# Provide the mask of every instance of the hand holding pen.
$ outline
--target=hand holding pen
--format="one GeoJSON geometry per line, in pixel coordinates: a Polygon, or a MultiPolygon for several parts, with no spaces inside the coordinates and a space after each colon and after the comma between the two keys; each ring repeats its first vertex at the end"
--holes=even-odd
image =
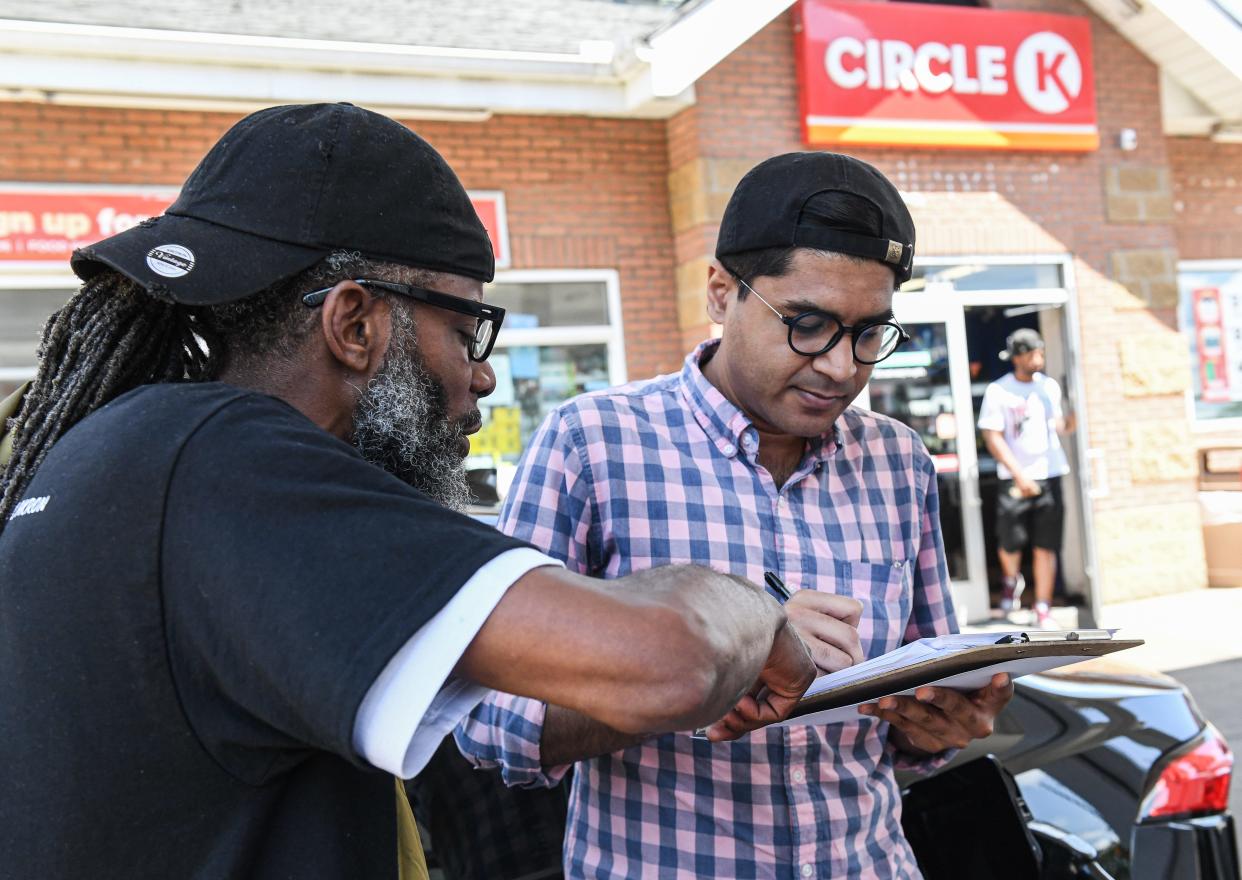
{"type": "MultiPolygon", "coordinates": [[[[766,571],[763,578],[767,591],[785,607],[789,624],[780,638],[786,643],[786,650],[773,652],[770,661],[788,664],[799,654],[808,653],[819,674],[845,668],[862,659],[862,651],[857,629],[863,607],[861,602],[852,598],[806,590],[791,592],[776,572],[766,571]]],[[[696,730],[692,736],[718,741],[734,739],[757,727],[784,718],[810,682],[796,682],[791,679],[788,687],[777,693],[761,683],[742,698],[730,713],[709,727],[696,730]]],[[[765,669],[766,681],[771,682],[781,677],[774,670],[765,669]]]]}
{"type": "Polygon", "coordinates": [[[821,674],[838,671],[861,661],[864,657],[858,631],[863,605],[858,599],[806,589],[791,593],[777,573],[768,571],[764,575],[765,584],[784,606],[789,620],[810,650],[812,658],[821,674]]]}

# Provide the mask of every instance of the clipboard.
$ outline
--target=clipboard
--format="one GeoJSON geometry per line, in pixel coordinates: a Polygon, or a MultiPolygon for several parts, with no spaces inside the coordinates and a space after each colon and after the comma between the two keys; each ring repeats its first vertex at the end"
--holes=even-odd
{"type": "Polygon", "coordinates": [[[973,691],[986,685],[995,673],[1005,672],[1016,678],[1099,657],[1145,644],[1141,639],[1113,639],[1107,630],[1089,631],[1013,633],[1004,634],[996,643],[958,649],[842,685],[821,690],[802,699],[787,719],[773,726],[804,726],[810,724],[838,723],[859,718],[856,706],[888,696],[909,695],[922,686],[948,687],[960,691],[973,691]]]}

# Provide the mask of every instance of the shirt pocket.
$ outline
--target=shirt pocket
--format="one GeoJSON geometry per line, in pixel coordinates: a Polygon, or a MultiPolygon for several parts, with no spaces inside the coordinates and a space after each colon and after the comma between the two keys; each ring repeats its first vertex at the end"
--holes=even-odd
{"type": "Polygon", "coordinates": [[[907,627],[912,605],[911,576],[911,561],[876,562],[834,559],[834,574],[841,593],[854,596],[864,604],[859,625],[859,635],[863,650],[867,658],[879,656],[900,646],[907,627]]]}

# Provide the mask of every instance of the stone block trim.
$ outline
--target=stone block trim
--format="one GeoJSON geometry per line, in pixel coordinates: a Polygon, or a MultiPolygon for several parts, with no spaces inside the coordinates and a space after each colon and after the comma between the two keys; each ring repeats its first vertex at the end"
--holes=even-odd
{"type": "Polygon", "coordinates": [[[1101,594],[1105,603],[1122,601],[1198,589],[1205,586],[1207,578],[1199,504],[1193,502],[1101,511],[1095,513],[1094,524],[1099,561],[1101,594]]]}
{"type": "Polygon", "coordinates": [[[1119,349],[1122,373],[1122,389],[1125,397],[1143,397],[1184,393],[1189,386],[1190,377],[1184,341],[1179,334],[1171,332],[1160,334],[1140,334],[1124,338],[1119,343],[1119,349]]]}
{"type": "Polygon", "coordinates": [[[708,323],[706,311],[706,278],[709,261],[708,257],[700,257],[681,264],[676,268],[677,288],[678,320],[679,329],[699,328],[708,323]]]}
{"type": "Polygon", "coordinates": [[[701,224],[718,224],[732,193],[741,177],[764,157],[759,157],[754,160],[699,158],[686,162],[671,171],[668,176],[670,212],[674,232],[679,234],[701,224]]]}
{"type": "Polygon", "coordinates": [[[1172,421],[1160,420],[1128,425],[1129,457],[1132,483],[1149,483],[1193,479],[1197,478],[1199,472],[1195,442],[1185,421],[1172,421]]]}
{"type": "Polygon", "coordinates": [[[1104,170],[1107,217],[1111,223],[1169,223],[1175,218],[1173,192],[1168,168],[1164,166],[1148,165],[1109,165],[1104,170]]]}
{"type": "Polygon", "coordinates": [[[1167,309],[1176,308],[1178,303],[1177,272],[1178,253],[1173,248],[1147,248],[1130,250],[1115,250],[1110,255],[1112,274],[1115,280],[1124,286],[1136,297],[1135,306],[1144,308],[1167,309]]]}
{"type": "Polygon", "coordinates": [[[685,163],[668,173],[669,206],[671,223],[675,233],[681,233],[709,220],[704,181],[704,160],[696,159],[685,163]]]}

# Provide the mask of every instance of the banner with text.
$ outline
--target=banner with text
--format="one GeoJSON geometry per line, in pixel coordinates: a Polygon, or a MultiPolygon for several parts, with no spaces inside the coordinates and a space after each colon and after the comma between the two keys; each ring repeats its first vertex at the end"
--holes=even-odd
{"type": "Polygon", "coordinates": [[[813,146],[865,145],[1085,151],[1099,148],[1089,20],[1082,17],[899,3],[858,3],[835,0],[804,0],[799,4],[796,51],[804,143],[813,146]]]}
{"type": "MultiPolygon", "coordinates": [[[[39,187],[0,184],[0,265],[11,269],[65,266],[74,250],[123,231],[149,217],[161,214],[176,198],[177,190],[133,189],[82,187],[39,187]]],[[[511,264],[503,192],[470,192],[470,197],[491,238],[498,268],[506,268],[511,264]]]]}

